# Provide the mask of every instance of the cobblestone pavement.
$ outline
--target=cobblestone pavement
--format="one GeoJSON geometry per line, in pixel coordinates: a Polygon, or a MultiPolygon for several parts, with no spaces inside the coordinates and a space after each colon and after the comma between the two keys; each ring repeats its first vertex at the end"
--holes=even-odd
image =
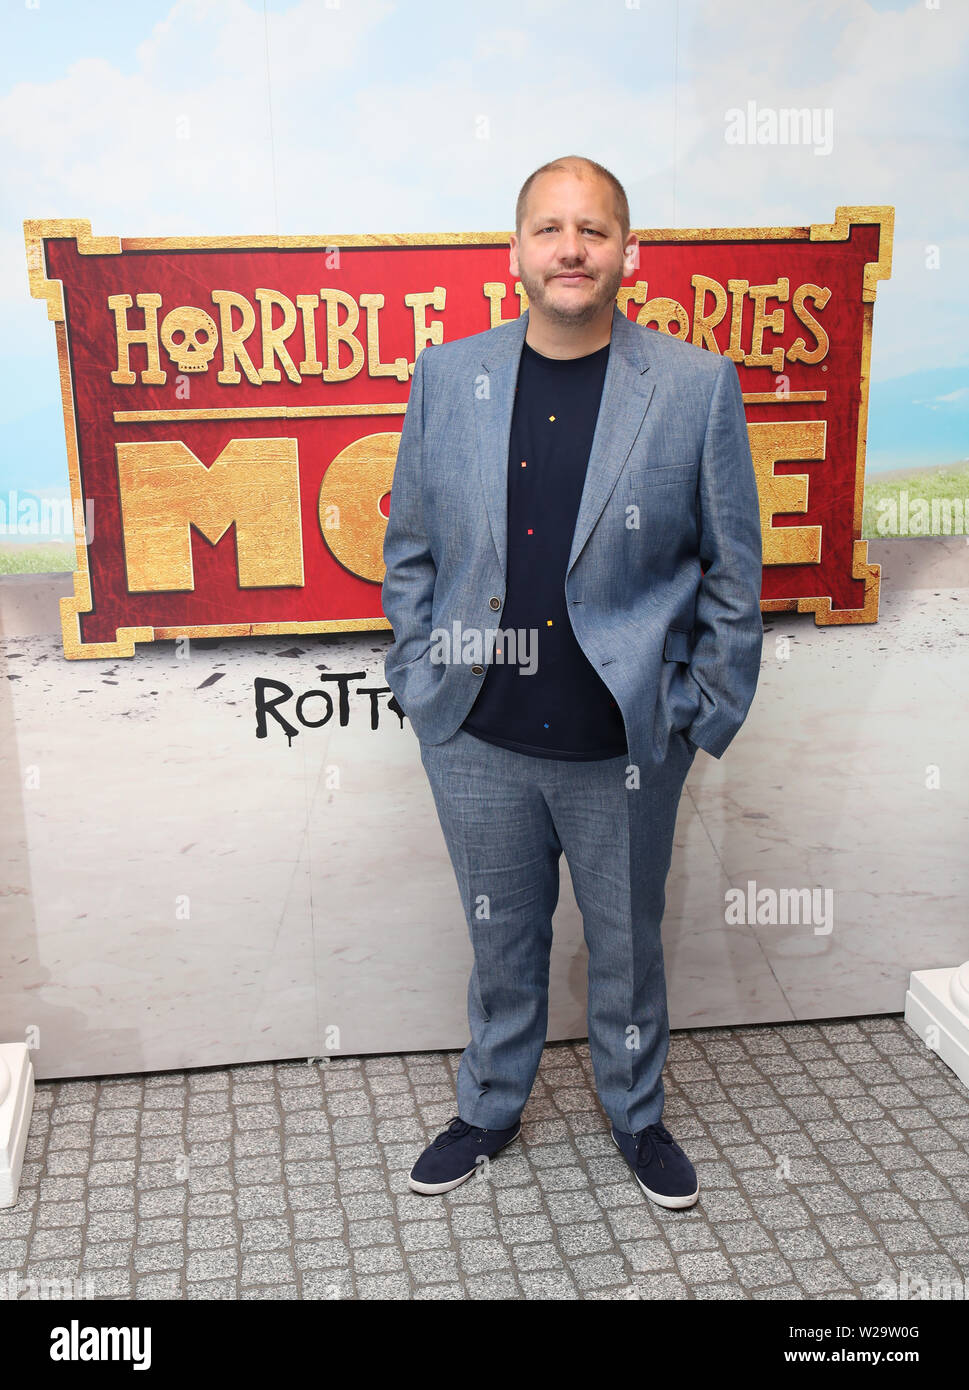
{"type": "Polygon", "coordinates": [[[948,1297],[969,1297],[969,1090],[897,1015],[847,1020],[675,1032],[667,1062],[665,1122],[697,1167],[702,1195],[693,1209],[669,1212],[648,1201],[618,1152],[595,1092],[587,1043],[547,1045],[518,1140],[492,1162],[488,1173],[439,1198],[412,1193],[405,1179],[418,1154],[456,1111],[454,1083],[460,1052],[274,1063],[38,1084],[18,1204],[0,1212],[0,1299],[38,1296],[30,1280],[73,1280],[76,1296],[100,1299],[867,1299],[905,1296],[915,1279],[950,1281],[948,1297]]]}

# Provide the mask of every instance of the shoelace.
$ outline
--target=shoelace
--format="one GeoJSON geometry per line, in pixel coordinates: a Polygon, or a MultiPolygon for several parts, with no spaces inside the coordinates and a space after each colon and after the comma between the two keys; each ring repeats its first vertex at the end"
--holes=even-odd
{"type": "Polygon", "coordinates": [[[469,1133],[472,1128],[469,1124],[461,1120],[459,1116],[454,1116],[446,1128],[434,1141],[434,1146],[438,1148],[444,1147],[469,1133]]]}
{"type": "Polygon", "coordinates": [[[662,1123],[658,1122],[644,1128],[640,1133],[637,1141],[636,1154],[637,1165],[643,1162],[644,1154],[649,1148],[658,1160],[661,1167],[665,1167],[660,1144],[671,1146],[675,1144],[673,1137],[662,1123]]]}

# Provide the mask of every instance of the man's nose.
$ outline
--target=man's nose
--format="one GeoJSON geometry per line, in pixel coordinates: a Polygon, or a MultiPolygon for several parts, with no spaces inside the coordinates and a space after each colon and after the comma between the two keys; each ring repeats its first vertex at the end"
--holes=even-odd
{"type": "Polygon", "coordinates": [[[578,232],[572,231],[563,231],[558,248],[560,259],[564,261],[581,262],[584,258],[584,245],[578,232]]]}

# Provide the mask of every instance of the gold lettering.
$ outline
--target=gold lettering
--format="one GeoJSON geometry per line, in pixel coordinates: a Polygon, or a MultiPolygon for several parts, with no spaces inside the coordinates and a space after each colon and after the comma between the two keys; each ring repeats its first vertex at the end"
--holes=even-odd
{"type": "Polygon", "coordinates": [[[301,378],[285,345],[285,341],[295,329],[297,317],[296,307],[289,298],[279,292],[264,288],[256,288],[253,295],[261,306],[261,326],[263,363],[258,375],[263,382],[280,382],[281,373],[274,365],[274,359],[278,357],[289,380],[295,384],[300,384],[301,378]],[[272,324],[272,312],[274,305],[283,311],[283,322],[274,328],[272,324]]]}
{"type": "Polygon", "coordinates": [[[321,533],[332,554],[349,572],[373,583],[381,583],[385,570],[382,549],[387,520],[380,508],[380,499],[390,492],[401,434],[392,432],[382,432],[355,439],[328,464],[321,484],[318,505],[321,533]]]}
{"type": "Polygon", "coordinates": [[[712,278],[695,273],[690,280],[695,292],[692,343],[719,354],[720,350],[712,330],[719,325],[726,313],[728,295],[722,285],[712,278]],[[707,292],[714,295],[714,306],[709,315],[704,312],[707,292]]]}
{"type": "Polygon", "coordinates": [[[252,362],[244,345],[255,327],[255,312],[246,297],[229,290],[212,290],[211,298],[219,308],[223,366],[216,377],[219,384],[238,384],[242,377],[234,365],[237,357],[250,384],[261,385],[261,379],[252,362]],[[236,330],[232,326],[232,308],[238,309],[242,317],[240,325],[236,330]]]}
{"type": "Polygon", "coordinates": [[[807,512],[809,477],[805,474],[775,475],[774,466],[777,461],[818,460],[825,458],[826,421],[799,421],[793,422],[748,424],[748,432],[759,494],[763,548],[763,563],[767,565],[820,564],[822,527],[818,526],[773,526],[773,516],[807,512]]]}
{"type": "MultiPolygon", "coordinates": [[[[287,380],[298,386],[306,375],[331,383],[347,381],[365,369],[371,378],[390,377],[405,383],[414,367],[403,355],[382,362],[379,339],[387,300],[380,292],[367,292],[355,297],[340,289],[325,286],[319,293],[296,294],[293,299],[273,288],[252,290],[259,311],[242,293],[216,288],[210,295],[217,308],[222,356],[218,384],[239,384],[244,377],[255,386],[287,380]],[[325,354],[317,339],[317,314],[322,304],[325,315],[325,354]],[[287,346],[301,324],[302,358],[287,346]],[[341,344],[348,347],[350,361],[341,367],[341,344]],[[259,332],[251,357],[247,347],[256,331],[258,316],[259,332]],[[361,316],[365,316],[366,334],[362,333],[361,316]]],[[[817,366],[829,353],[830,340],[816,313],[830,301],[832,289],[807,282],[790,292],[790,279],[780,276],[774,283],[751,285],[746,279],[726,279],[726,286],[715,278],[698,272],[691,276],[692,304],[661,295],[648,298],[649,282],[643,279],[617,289],[617,307],[636,322],[719,355],[718,328],[729,318],[729,341],[722,354],[739,364],[783,373],[785,360],[817,366]],[[784,306],[789,299],[798,322],[814,336],[810,349],[804,336],[796,337],[789,347],[765,348],[765,335],[783,336],[792,325],[784,306]],[[747,299],[753,307],[745,323],[747,299]],[[768,312],[768,301],[779,302],[768,312]]],[[[115,384],[134,385],[139,379],[130,362],[131,345],[144,346],[148,363],[139,380],[146,384],[164,384],[167,378],[160,361],[160,344],[170,348],[167,327],[176,333],[175,315],[204,314],[185,306],[171,312],[158,328],[162,295],[138,292],[134,301],[143,314],[142,327],[129,325],[130,295],[110,295],[107,302],[115,317],[118,362],[110,377],[115,384]]],[[[403,294],[403,301],[412,314],[414,362],[426,345],[443,343],[445,328],[441,318],[429,319],[429,311],[445,311],[447,290],[439,284],[430,290],[403,294]]],[[[482,286],[492,328],[514,320],[501,317],[505,299],[518,297],[520,315],[529,305],[521,282],[486,281],[482,286]]]]}
{"type": "MultiPolygon", "coordinates": [[[[501,313],[501,306],[507,292],[507,286],[502,282],[486,282],[483,286],[483,294],[489,302],[490,319],[489,327],[495,327],[504,322],[510,322],[514,319],[503,320],[501,313]]],[[[516,281],[513,292],[517,294],[519,302],[518,313],[514,318],[520,317],[527,307],[527,297],[520,281],[516,281]]]]}
{"type": "Polygon", "coordinates": [[[648,291],[648,282],[638,280],[632,287],[621,286],[617,294],[617,303],[621,313],[627,316],[627,307],[630,302],[640,305],[645,303],[648,291]]]}
{"type": "Polygon", "coordinates": [[[638,325],[654,326],[661,332],[684,341],[689,335],[689,319],[684,307],[672,298],[657,297],[647,301],[639,311],[636,318],[638,325]],[[675,320],[678,332],[671,334],[669,324],[675,320]]]}
{"type": "Polygon", "coordinates": [[[315,312],[320,300],[317,295],[302,294],[296,296],[296,303],[301,312],[303,320],[304,348],[304,358],[299,365],[299,372],[304,375],[320,375],[323,369],[322,364],[316,357],[315,312]]]}
{"type": "Polygon", "coordinates": [[[345,381],[356,375],[362,369],[364,358],[363,349],[355,334],[359,321],[359,311],[356,301],[344,291],[324,287],[320,292],[326,311],[327,351],[327,364],[322,376],[325,381],[345,381]],[[339,348],[341,342],[345,342],[351,350],[351,361],[345,368],[339,368],[339,348]],[[338,322],[338,307],[341,303],[348,313],[342,324],[338,322]]]}
{"type": "Polygon", "coordinates": [[[446,301],[446,288],[437,285],[433,291],[407,294],[403,297],[405,304],[412,309],[414,321],[414,361],[428,343],[439,344],[443,342],[443,324],[439,321],[435,321],[428,325],[426,321],[426,311],[429,306],[440,313],[444,310],[446,301]]]}
{"type": "Polygon", "coordinates": [[[365,308],[367,320],[367,345],[368,373],[371,377],[382,376],[392,376],[401,381],[407,381],[409,377],[409,360],[405,357],[396,358],[393,364],[380,362],[379,353],[378,318],[377,313],[384,305],[384,295],[375,293],[360,293],[360,302],[365,308]]]}
{"type": "Polygon", "coordinates": [[[784,331],[784,310],[779,307],[769,314],[765,311],[767,298],[773,298],[785,303],[789,296],[789,279],[781,278],[773,284],[758,285],[749,287],[748,294],[754,305],[751,352],[744,357],[745,366],[768,366],[775,374],[783,371],[785,354],[783,347],[778,346],[766,355],[763,350],[764,331],[770,331],[778,336],[784,331]]]}
{"type": "Polygon", "coordinates": [[[302,586],[303,572],[297,440],[281,438],[231,440],[208,468],[181,441],[116,443],[125,561],[129,593],[194,590],[191,534],[193,526],[214,546],[234,523],[238,579],[241,588],[302,586]]]}
{"type": "Polygon", "coordinates": [[[830,288],[806,283],[797,288],[793,296],[792,305],[795,314],[802,324],[816,337],[816,347],[807,351],[804,337],[798,337],[786,354],[791,361],[803,361],[812,366],[821,361],[827,354],[829,346],[829,338],[822,326],[805,307],[805,298],[811,298],[819,309],[823,309],[832,295],[830,288]]]}
{"type": "Polygon", "coordinates": [[[736,363],[744,359],[744,353],[741,342],[743,307],[749,282],[741,279],[728,279],[727,287],[732,296],[731,327],[729,345],[723,355],[736,363]]]}
{"type": "Polygon", "coordinates": [[[137,306],[144,310],[144,326],[140,329],[129,328],[127,320],[127,310],[132,307],[131,295],[121,294],[108,296],[107,304],[115,315],[118,367],[111,372],[111,379],[114,384],[133,385],[136,381],[136,374],[130,369],[129,350],[131,343],[145,344],[147,356],[147,369],[140,373],[142,384],[165,384],[167,375],[160,365],[157,313],[162,303],[161,295],[153,293],[139,293],[136,297],[137,306]]]}

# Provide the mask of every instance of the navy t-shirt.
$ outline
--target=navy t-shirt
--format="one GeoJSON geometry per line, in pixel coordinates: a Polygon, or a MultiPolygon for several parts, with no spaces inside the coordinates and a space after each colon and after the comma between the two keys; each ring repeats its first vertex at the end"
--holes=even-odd
{"type": "Polygon", "coordinates": [[[628,752],[624,721],[613,696],[578,644],[567,611],[565,579],[599,408],[611,344],[580,358],[551,359],[524,344],[522,349],[510,439],[507,486],[507,582],[505,603],[493,626],[501,629],[497,644],[509,659],[494,658],[482,680],[482,688],[461,728],[477,737],[529,755],[574,760],[606,759],[628,752]],[[509,629],[525,632],[513,653],[501,635],[509,629]]]}

